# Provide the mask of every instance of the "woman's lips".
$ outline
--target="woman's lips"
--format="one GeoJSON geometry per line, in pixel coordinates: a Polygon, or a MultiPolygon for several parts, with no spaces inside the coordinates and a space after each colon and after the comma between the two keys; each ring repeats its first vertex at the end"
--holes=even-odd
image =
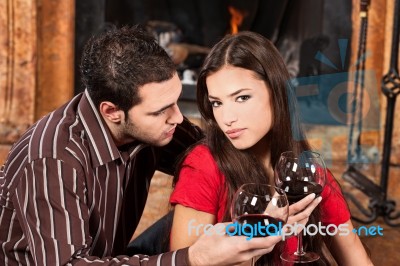
{"type": "Polygon", "coordinates": [[[229,138],[233,139],[237,138],[244,133],[244,129],[231,129],[233,130],[229,130],[225,132],[228,136],[229,138]]]}

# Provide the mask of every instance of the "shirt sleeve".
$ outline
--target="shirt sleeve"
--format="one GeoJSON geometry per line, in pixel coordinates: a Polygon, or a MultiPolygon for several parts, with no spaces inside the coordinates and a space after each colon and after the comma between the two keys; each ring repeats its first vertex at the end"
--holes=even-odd
{"type": "Polygon", "coordinates": [[[29,163],[16,188],[14,206],[22,224],[21,228],[28,241],[33,260],[35,265],[157,265],[157,261],[164,265],[186,265],[188,253],[187,249],[180,250],[149,257],[145,255],[107,257],[101,258],[89,255],[92,241],[89,226],[89,209],[85,197],[84,183],[77,170],[67,165],[61,161],[49,158],[45,158],[29,163]]]}
{"type": "Polygon", "coordinates": [[[178,181],[170,198],[171,205],[178,204],[218,216],[219,204],[221,201],[221,190],[224,188],[222,175],[217,166],[210,152],[207,147],[203,145],[199,145],[192,150],[184,160],[182,168],[180,172],[178,181]]]}
{"type": "Polygon", "coordinates": [[[339,225],[349,220],[350,218],[350,212],[347,204],[342,192],[341,188],[330,171],[328,169],[327,179],[323,191],[321,195],[322,199],[320,210],[321,210],[321,222],[326,225],[330,224],[339,225]]]}

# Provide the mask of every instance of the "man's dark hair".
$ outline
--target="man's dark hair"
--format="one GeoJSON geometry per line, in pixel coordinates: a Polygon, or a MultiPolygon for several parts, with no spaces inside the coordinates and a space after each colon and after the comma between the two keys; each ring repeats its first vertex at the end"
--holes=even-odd
{"type": "Polygon", "coordinates": [[[135,26],[110,29],[103,33],[92,37],[85,46],[84,49],[80,67],[82,76],[82,81],[97,108],[102,101],[109,101],[113,103],[127,114],[128,110],[135,105],[139,104],[141,100],[138,94],[138,88],[148,83],[155,82],[161,82],[172,78],[176,70],[173,62],[163,48],[159,46],[156,39],[141,26],[137,25],[135,26]]]}

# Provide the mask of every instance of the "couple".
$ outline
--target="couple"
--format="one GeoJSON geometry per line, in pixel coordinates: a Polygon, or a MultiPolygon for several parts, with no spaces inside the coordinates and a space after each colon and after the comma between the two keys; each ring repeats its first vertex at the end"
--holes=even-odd
{"type": "MultiPolygon", "coordinates": [[[[199,108],[206,122],[206,139],[200,130],[183,117],[177,105],[182,86],[173,63],[166,53],[147,32],[139,26],[109,31],[91,39],[85,47],[81,67],[85,91],[37,122],[14,144],[0,173],[0,263],[6,265],[32,264],[38,265],[234,265],[245,263],[255,257],[269,253],[269,263],[274,264],[275,255],[284,244],[279,236],[254,239],[247,241],[245,236],[204,235],[194,239],[180,233],[189,218],[205,223],[230,222],[227,210],[232,193],[243,183],[248,181],[271,182],[272,170],[279,154],[284,150],[309,149],[307,141],[297,142],[292,138],[293,126],[300,126],[290,113],[286,84],[289,78],[282,59],[270,42],[255,33],[245,32],[224,38],[212,50],[205,61],[199,77],[197,97],[199,108]],[[171,201],[176,206],[171,238],[171,252],[149,257],[145,255],[125,256],[126,247],[140,219],[146,200],[151,179],[156,169],[172,175],[176,166],[176,159],[189,147],[200,140],[204,141],[190,150],[181,163],[179,177],[171,201]]],[[[290,206],[289,223],[304,223],[320,220],[330,223],[351,223],[348,209],[332,176],[331,183],[318,208],[319,199],[310,197],[290,206]],[[316,207],[321,210],[309,215],[316,207]]],[[[369,259],[358,237],[354,235],[326,240],[328,247],[340,265],[366,264],[369,259]]],[[[317,238],[309,243],[313,247],[321,246],[324,239],[317,238]]]]}

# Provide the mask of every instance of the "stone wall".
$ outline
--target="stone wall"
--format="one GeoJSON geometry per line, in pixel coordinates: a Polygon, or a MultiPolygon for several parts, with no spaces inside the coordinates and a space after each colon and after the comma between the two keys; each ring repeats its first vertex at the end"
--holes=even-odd
{"type": "Polygon", "coordinates": [[[75,4],[74,0],[59,1],[44,0],[40,1],[28,0],[5,0],[0,2],[0,144],[0,165],[4,162],[11,146],[31,124],[43,115],[53,110],[73,96],[73,63],[74,12],[75,4]]]}
{"type": "MultiPolygon", "coordinates": [[[[377,110],[377,113],[371,114],[377,122],[378,127],[369,128],[366,126],[361,135],[361,144],[367,146],[377,146],[380,157],[382,155],[383,147],[385,125],[387,100],[385,96],[382,92],[381,82],[384,75],[388,72],[391,53],[394,6],[394,1],[377,0],[379,1],[372,1],[368,13],[368,24],[366,50],[367,54],[365,58],[365,69],[374,73],[374,78],[370,76],[366,78],[366,92],[364,95],[364,101],[363,112],[366,113],[372,110],[377,110]]],[[[352,57],[350,65],[354,66],[348,71],[354,71],[357,60],[357,50],[360,27],[360,1],[353,0],[353,5],[352,20],[353,24],[352,45],[352,57]]],[[[395,117],[393,127],[393,133],[391,149],[391,163],[400,164],[400,125],[397,121],[400,119],[400,106],[397,102],[395,109],[395,117]]],[[[343,157],[347,148],[348,136],[339,136],[334,141],[336,144],[333,152],[334,158],[343,157]]]]}
{"type": "MultiPolygon", "coordinates": [[[[0,163],[4,161],[11,144],[18,138],[24,130],[40,117],[59,106],[72,97],[73,91],[74,26],[75,0],[62,1],[6,0],[0,2],[0,140],[0,163]]],[[[369,12],[367,50],[369,54],[366,60],[366,69],[374,70],[377,87],[372,95],[378,95],[369,99],[371,104],[377,105],[380,111],[375,115],[379,120],[379,128],[372,130],[366,130],[361,139],[362,144],[376,146],[381,154],[383,142],[383,132],[385,124],[386,108],[386,99],[381,92],[380,84],[382,76],[387,72],[390,58],[391,39],[394,2],[385,0],[371,1],[369,12]]],[[[356,55],[360,22],[359,1],[353,0],[353,13],[352,64],[357,61],[356,55]]],[[[400,164],[400,125],[395,122],[393,135],[391,162],[400,164]]],[[[339,135],[331,141],[339,145],[332,145],[332,156],[342,158],[346,156],[347,134],[339,135]]],[[[395,121],[399,121],[400,107],[397,103],[395,114],[395,121]]],[[[363,107],[368,109],[368,104],[363,107]]]]}
{"type": "MultiPolygon", "coordinates": [[[[385,31],[384,33],[385,39],[384,43],[379,45],[380,49],[384,49],[385,53],[383,55],[383,70],[382,74],[384,75],[388,73],[390,64],[391,57],[392,37],[393,20],[394,10],[394,1],[387,1],[386,10],[385,23],[384,27],[385,31]],[[381,45],[384,44],[384,47],[381,45]]],[[[393,132],[391,150],[391,163],[399,165],[400,163],[400,106],[399,99],[397,99],[397,103],[395,107],[395,111],[393,128],[393,132]]],[[[381,132],[382,134],[381,138],[383,144],[383,130],[385,126],[386,112],[387,101],[386,97],[382,93],[381,102],[381,114],[382,128],[381,132]]],[[[400,51],[398,51],[399,57],[397,60],[397,72],[400,68],[400,51]]],[[[400,180],[398,180],[396,184],[400,184],[400,180]]],[[[383,18],[377,18],[377,20],[382,19],[383,18]]],[[[399,10],[396,11],[399,12],[399,10]]]]}
{"type": "Polygon", "coordinates": [[[36,80],[35,75],[36,70],[37,38],[37,15],[35,1],[16,0],[14,1],[9,0],[0,2],[0,76],[0,160],[3,161],[9,149],[9,145],[19,138],[19,137],[34,120],[34,112],[36,80]]]}

